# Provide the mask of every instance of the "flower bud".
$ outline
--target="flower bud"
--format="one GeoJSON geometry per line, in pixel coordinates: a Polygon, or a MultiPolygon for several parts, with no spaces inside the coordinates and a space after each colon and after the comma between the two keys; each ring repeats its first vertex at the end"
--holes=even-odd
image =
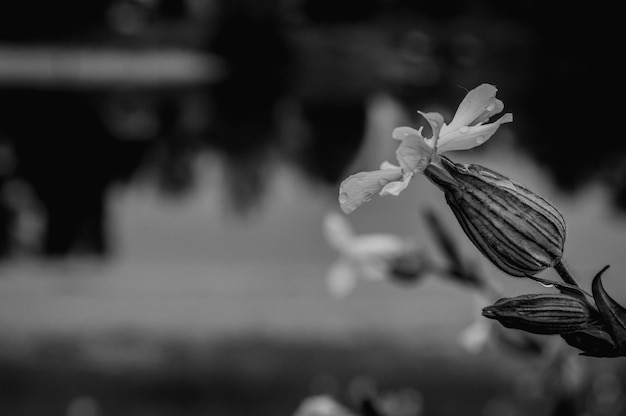
{"type": "Polygon", "coordinates": [[[560,262],[563,252],[566,230],[565,222],[559,211],[544,199],[519,184],[496,172],[479,165],[454,163],[442,156],[441,162],[445,170],[432,165],[425,171],[428,178],[444,191],[447,202],[464,231],[477,248],[500,269],[513,276],[521,276],[533,275],[560,262]]]}
{"type": "Polygon", "coordinates": [[[498,320],[504,327],[517,329],[536,334],[546,335],[553,334],[565,334],[581,330],[589,325],[589,310],[583,302],[564,294],[530,294],[509,298],[504,298],[499,300],[493,305],[483,308],[482,315],[488,318],[498,320]]]}

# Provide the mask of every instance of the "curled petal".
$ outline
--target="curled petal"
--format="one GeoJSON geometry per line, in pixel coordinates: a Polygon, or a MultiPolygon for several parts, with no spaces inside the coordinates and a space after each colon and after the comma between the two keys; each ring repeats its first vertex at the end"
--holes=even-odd
{"type": "Polygon", "coordinates": [[[338,198],[342,211],[347,214],[351,213],[362,204],[370,200],[374,194],[379,192],[384,186],[393,181],[401,180],[403,172],[399,169],[384,169],[368,172],[361,172],[350,176],[341,183],[338,198]]]}
{"type": "Polygon", "coordinates": [[[512,113],[507,113],[493,123],[473,126],[464,126],[445,135],[440,138],[437,146],[440,153],[459,150],[467,150],[485,143],[497,130],[503,123],[511,122],[513,119],[512,113]]]}
{"type": "Polygon", "coordinates": [[[470,91],[468,93],[458,107],[452,121],[445,129],[446,132],[456,130],[464,126],[474,125],[478,120],[484,120],[484,112],[489,112],[492,116],[497,105],[495,96],[497,91],[495,86],[488,84],[482,84],[470,91]]]}
{"type": "Polygon", "coordinates": [[[428,165],[432,157],[434,151],[433,147],[429,145],[421,135],[419,136],[410,135],[403,140],[396,151],[396,156],[404,173],[409,172],[423,172],[428,165]]]}
{"type": "Polygon", "coordinates": [[[444,125],[444,120],[443,116],[439,113],[435,112],[423,113],[425,112],[418,111],[418,113],[424,117],[427,121],[432,129],[432,138],[431,147],[435,147],[441,130],[445,124],[444,125]]]}
{"type": "Polygon", "coordinates": [[[384,186],[380,192],[380,196],[386,196],[390,195],[397,196],[407,187],[413,175],[413,172],[406,172],[403,176],[402,181],[396,181],[390,182],[384,186]]]}

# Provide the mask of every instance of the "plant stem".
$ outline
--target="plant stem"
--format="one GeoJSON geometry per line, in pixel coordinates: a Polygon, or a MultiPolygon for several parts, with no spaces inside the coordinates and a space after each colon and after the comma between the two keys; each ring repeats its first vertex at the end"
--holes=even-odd
{"type": "MultiPolygon", "coordinates": [[[[554,267],[554,268],[565,283],[575,286],[580,288],[580,286],[566,267],[561,260],[554,267]]],[[[586,294],[588,296],[581,295],[580,298],[582,300],[588,305],[591,311],[595,311],[597,310],[595,305],[589,298],[593,299],[593,296],[589,294],[581,288],[582,293],[586,294]]]]}
{"type": "Polygon", "coordinates": [[[566,267],[561,260],[558,263],[553,266],[556,271],[564,282],[577,287],[581,287],[580,286],[576,281],[573,276],[566,267]]]}

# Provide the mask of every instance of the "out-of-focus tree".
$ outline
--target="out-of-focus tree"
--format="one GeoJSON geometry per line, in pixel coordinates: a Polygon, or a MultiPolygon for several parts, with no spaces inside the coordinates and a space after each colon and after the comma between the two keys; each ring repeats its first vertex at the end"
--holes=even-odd
{"type": "MultiPolygon", "coordinates": [[[[626,208],[625,145],[608,127],[609,123],[580,123],[584,109],[602,106],[603,117],[610,120],[603,95],[620,84],[612,71],[615,56],[601,47],[618,39],[609,18],[611,8],[547,5],[535,0],[510,2],[455,0],[440,2],[417,2],[406,0],[259,0],[110,0],[50,2],[34,0],[0,4],[0,43],[27,50],[30,46],[145,49],[178,48],[218,56],[226,66],[225,77],[216,83],[184,89],[86,88],[72,91],[59,86],[0,85],[0,133],[17,162],[6,181],[16,176],[33,188],[45,219],[43,253],[64,255],[75,251],[75,245],[92,247],[85,251],[106,252],[106,194],[112,185],[129,181],[137,172],[151,172],[159,187],[170,194],[192,189],[194,159],[205,150],[223,157],[232,204],[241,213],[260,202],[276,160],[287,160],[312,181],[334,192],[363,145],[369,99],[382,92],[403,105],[409,118],[419,108],[453,109],[461,88],[469,89],[486,81],[499,87],[508,110],[516,114],[516,145],[535,157],[562,189],[572,191],[593,180],[607,184],[618,207],[626,208]],[[88,243],[77,243],[87,235],[88,243]]],[[[10,206],[0,218],[0,234],[10,234],[10,206]]]]}

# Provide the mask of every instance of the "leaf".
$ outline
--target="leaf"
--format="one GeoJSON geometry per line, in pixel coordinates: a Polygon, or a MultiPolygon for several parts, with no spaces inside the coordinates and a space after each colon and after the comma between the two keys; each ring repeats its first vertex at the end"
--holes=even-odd
{"type": "Polygon", "coordinates": [[[595,302],[604,321],[606,327],[622,355],[626,355],[626,309],[620,305],[613,299],[608,294],[604,288],[601,279],[601,275],[610,267],[607,265],[599,272],[595,276],[592,283],[592,291],[595,302]]]}
{"type": "Polygon", "coordinates": [[[571,346],[582,350],[581,355],[593,357],[617,357],[622,355],[618,350],[610,334],[606,332],[605,327],[601,324],[593,324],[579,331],[559,335],[571,346]]]}

